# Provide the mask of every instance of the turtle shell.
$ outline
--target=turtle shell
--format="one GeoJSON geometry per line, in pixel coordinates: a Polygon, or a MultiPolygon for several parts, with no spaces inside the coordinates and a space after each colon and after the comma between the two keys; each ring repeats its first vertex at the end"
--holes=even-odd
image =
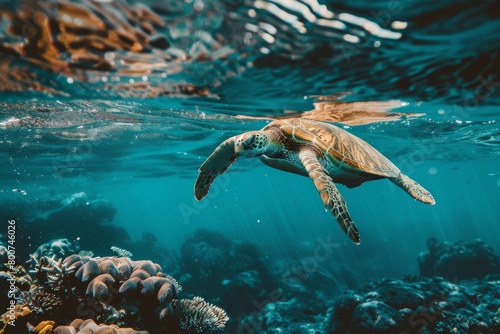
{"type": "Polygon", "coordinates": [[[331,161],[336,161],[363,172],[389,178],[398,176],[400,171],[394,164],[372,146],[363,140],[336,126],[322,122],[304,119],[287,119],[275,121],[266,126],[263,130],[266,130],[272,127],[279,127],[283,134],[296,141],[315,145],[322,151],[327,159],[331,161]]]}

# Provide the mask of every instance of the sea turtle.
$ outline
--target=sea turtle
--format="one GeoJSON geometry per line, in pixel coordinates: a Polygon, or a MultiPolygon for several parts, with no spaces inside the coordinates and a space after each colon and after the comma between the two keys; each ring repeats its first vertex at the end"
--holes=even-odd
{"type": "Polygon", "coordinates": [[[344,231],[357,245],[360,241],[360,236],[356,226],[349,215],[345,201],[334,183],[339,183],[351,188],[356,187],[367,181],[387,178],[407,192],[412,197],[426,204],[435,204],[434,199],[430,192],[403,173],[388,159],[365,141],[334,125],[307,119],[284,119],[272,122],[259,131],[247,132],[230,138],[221,143],[200,167],[194,190],[196,200],[200,200],[207,195],[211,184],[217,176],[225,172],[239,156],[250,157],[259,157],[262,162],[274,168],[310,177],[317,189],[325,206],[334,216],[344,231]]]}

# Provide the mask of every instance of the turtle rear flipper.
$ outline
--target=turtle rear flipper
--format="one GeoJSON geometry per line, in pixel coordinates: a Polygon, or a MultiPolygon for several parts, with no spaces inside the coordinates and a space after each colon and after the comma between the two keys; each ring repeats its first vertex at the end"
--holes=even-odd
{"type": "Polygon", "coordinates": [[[325,206],[333,215],[343,230],[356,244],[360,244],[360,236],[357,228],[349,214],[345,200],[344,200],[333,181],[319,161],[315,152],[308,150],[304,150],[300,152],[299,157],[304,167],[313,181],[325,206]]]}
{"type": "Polygon", "coordinates": [[[424,188],[418,183],[406,175],[401,173],[397,176],[399,177],[390,178],[390,180],[404,190],[411,196],[419,201],[427,204],[434,205],[435,201],[431,193],[424,188]]]}
{"type": "Polygon", "coordinates": [[[201,166],[199,169],[199,173],[195,183],[194,190],[195,198],[199,200],[203,199],[208,193],[210,187],[216,177],[222,174],[232,165],[239,155],[235,152],[234,137],[231,137],[220,144],[201,166]]]}

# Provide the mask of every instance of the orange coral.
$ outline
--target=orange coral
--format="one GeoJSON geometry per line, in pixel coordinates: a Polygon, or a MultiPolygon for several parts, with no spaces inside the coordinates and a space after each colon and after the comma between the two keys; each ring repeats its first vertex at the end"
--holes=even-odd
{"type": "Polygon", "coordinates": [[[34,329],[35,333],[42,334],[50,334],[52,333],[54,328],[55,328],[55,322],[51,320],[46,320],[48,321],[43,321],[38,324],[34,329]]]}
{"type": "Polygon", "coordinates": [[[136,330],[132,328],[121,328],[115,325],[97,324],[92,320],[90,319],[85,320],[81,319],[76,319],[68,326],[58,326],[54,333],[60,334],[73,333],[84,333],[107,334],[149,334],[145,331],[136,330]]]}
{"type": "Polygon", "coordinates": [[[27,333],[26,325],[30,316],[32,312],[28,307],[17,304],[13,309],[8,311],[2,315],[2,319],[5,323],[4,327],[0,330],[0,334],[14,334],[14,333],[18,334],[27,333]],[[15,327],[9,324],[10,321],[14,321],[15,327]]]}

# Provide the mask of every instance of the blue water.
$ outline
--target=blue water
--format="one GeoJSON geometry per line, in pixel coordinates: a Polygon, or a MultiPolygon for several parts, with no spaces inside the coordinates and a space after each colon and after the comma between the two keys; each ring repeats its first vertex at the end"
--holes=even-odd
{"type": "MultiPolygon", "coordinates": [[[[450,242],[480,239],[500,252],[500,126],[499,7],[496,1],[429,2],[425,1],[249,1],[235,2],[198,1],[165,4],[177,9],[168,13],[149,0],[145,4],[168,24],[156,30],[171,42],[167,49],[151,47],[140,54],[131,50],[86,51],[108,59],[112,53],[116,66],[98,70],[89,62],[62,69],[48,65],[26,51],[13,55],[4,46],[27,41],[10,31],[8,15],[0,20],[0,59],[4,68],[0,85],[0,215],[3,227],[8,219],[18,219],[29,229],[29,222],[45,213],[42,204],[80,192],[109,202],[117,211],[111,221],[101,223],[124,228],[129,240],[108,235],[95,245],[92,240],[80,239],[82,248],[108,249],[112,246],[126,247],[138,243],[145,232],[153,233],[161,250],[178,254],[186,239],[201,228],[219,232],[230,240],[255,243],[269,264],[278,259],[299,260],[314,256],[314,248],[325,239],[336,245],[334,253],[325,261],[318,264],[320,270],[339,276],[337,268],[347,268],[351,278],[336,276],[341,287],[355,289],[375,279],[418,274],[417,254],[425,250],[428,237],[450,242]],[[359,247],[350,241],[324,207],[310,179],[270,168],[256,159],[239,158],[223,177],[216,180],[208,196],[199,203],[194,198],[193,188],[199,166],[223,140],[235,135],[264,127],[273,118],[310,111],[316,101],[363,102],[360,108],[370,109],[370,101],[396,101],[391,111],[420,116],[358,124],[334,123],[373,145],[405,173],[429,190],[437,201],[433,207],[418,202],[387,180],[372,181],[353,189],[338,185],[362,237],[359,247]],[[182,83],[204,88],[208,93],[194,94],[179,88],[182,83]],[[15,71],[27,71],[14,77],[15,71]]],[[[26,255],[48,240],[22,229],[17,231],[26,255]]],[[[22,5],[0,0],[3,11],[18,11],[22,5]]],[[[73,60],[69,51],[62,50],[60,59],[70,64],[73,60]]],[[[75,240],[79,234],[65,235],[50,230],[51,234],[75,240]]],[[[85,229],[85,224],[75,217],[75,230],[85,229]]],[[[317,290],[321,292],[324,283],[317,281],[317,290]]]]}

